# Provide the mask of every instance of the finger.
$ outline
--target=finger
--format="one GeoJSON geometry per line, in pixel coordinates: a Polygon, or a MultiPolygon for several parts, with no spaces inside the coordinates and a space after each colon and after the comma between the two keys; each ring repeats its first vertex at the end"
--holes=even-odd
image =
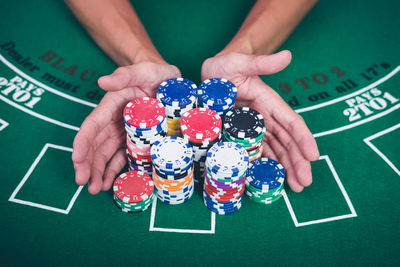
{"type": "Polygon", "coordinates": [[[282,106],[279,112],[275,111],[272,115],[290,134],[293,138],[297,144],[302,153],[307,160],[312,161],[318,160],[319,156],[319,152],[317,144],[309,129],[306,124],[304,120],[300,115],[296,113],[287,106],[282,106]]]}
{"type": "Polygon", "coordinates": [[[91,169],[91,183],[89,187],[89,192],[92,194],[97,194],[102,189],[103,183],[103,176],[106,164],[120,147],[122,147],[124,143],[124,139],[122,138],[110,138],[97,149],[94,154],[94,157],[91,169]]]}
{"type": "Polygon", "coordinates": [[[86,159],[89,147],[93,146],[96,150],[98,145],[94,142],[96,138],[102,131],[111,121],[121,121],[122,125],[122,111],[126,102],[133,98],[131,92],[124,91],[120,93],[107,93],[99,105],[89,115],[82,124],[80,129],[74,140],[72,157],[74,162],[80,162],[86,159]]]}
{"type": "Polygon", "coordinates": [[[110,189],[114,180],[118,173],[122,170],[125,165],[127,161],[127,158],[126,154],[125,149],[119,149],[114,155],[110,161],[106,169],[104,176],[104,178],[102,190],[106,191],[110,189]]]}
{"type": "Polygon", "coordinates": [[[295,192],[300,192],[302,191],[304,187],[299,183],[297,179],[296,172],[294,169],[288,153],[286,149],[280,143],[271,133],[267,132],[266,134],[266,138],[272,149],[274,151],[278,158],[278,162],[280,162],[284,167],[286,174],[286,178],[287,182],[292,190],[295,192]]]}
{"type": "Polygon", "coordinates": [[[298,146],[296,142],[288,132],[277,122],[272,118],[268,118],[268,127],[272,134],[277,137],[280,143],[284,146],[286,150],[289,154],[291,162],[293,167],[296,172],[296,177],[300,184],[304,186],[308,186],[312,184],[312,179],[311,166],[309,161],[305,159],[298,146]]]}
{"type": "Polygon", "coordinates": [[[90,162],[88,161],[83,161],[85,162],[78,163],[74,163],[75,176],[75,180],[78,185],[84,185],[89,181],[90,175],[90,162]]]}
{"type": "Polygon", "coordinates": [[[239,73],[245,76],[264,75],[273,74],[278,72],[282,70],[290,64],[291,58],[291,54],[289,50],[285,50],[278,53],[270,55],[254,55],[238,54],[238,58],[237,56],[233,65],[236,69],[231,71],[239,73]]]}
{"type": "Polygon", "coordinates": [[[158,86],[162,81],[172,78],[180,77],[181,76],[180,72],[178,68],[174,66],[166,64],[158,64],[151,62],[141,62],[141,63],[133,65],[121,67],[117,69],[110,75],[104,76],[98,79],[98,83],[101,88],[107,91],[118,91],[128,87],[141,87],[154,88],[158,86]]]}
{"type": "Polygon", "coordinates": [[[110,91],[116,91],[121,90],[127,87],[131,82],[133,78],[134,74],[133,72],[129,72],[127,68],[126,67],[122,67],[118,69],[115,72],[110,75],[103,76],[98,79],[98,84],[103,90],[110,91]]]}
{"type": "Polygon", "coordinates": [[[78,185],[84,185],[88,182],[90,178],[90,174],[93,151],[92,148],[89,148],[88,157],[84,160],[80,162],[73,162],[75,173],[75,180],[78,185]]]}
{"type": "Polygon", "coordinates": [[[111,122],[96,136],[94,141],[93,144],[95,145],[94,150],[97,150],[98,147],[104,143],[109,139],[121,138],[125,140],[126,136],[124,135],[126,134],[123,122],[111,122]]]}
{"type": "Polygon", "coordinates": [[[268,143],[267,139],[264,136],[263,140],[264,144],[263,154],[262,152],[263,157],[266,157],[272,159],[276,161],[280,161],[279,160],[275,153],[272,149],[268,143]]]}
{"type": "MultiPolygon", "coordinates": [[[[293,138],[296,142],[301,152],[307,160],[312,161],[318,160],[319,156],[319,153],[316,141],[315,140],[305,122],[302,117],[293,110],[274,90],[270,89],[271,90],[265,90],[263,94],[258,97],[257,100],[259,104],[258,106],[263,107],[260,111],[267,108],[267,111],[262,112],[264,117],[270,114],[279,124],[283,126],[286,130],[293,138]]],[[[255,81],[255,86],[265,87],[265,84],[259,79],[255,81]]]]}

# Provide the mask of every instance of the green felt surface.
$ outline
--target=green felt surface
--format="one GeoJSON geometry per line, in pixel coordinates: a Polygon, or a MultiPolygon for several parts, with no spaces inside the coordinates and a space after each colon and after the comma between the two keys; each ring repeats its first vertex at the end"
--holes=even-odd
{"type": "MultiPolygon", "coordinates": [[[[400,137],[400,77],[399,1],[320,1],[280,49],[292,50],[293,62],[281,73],[261,78],[284,98],[305,120],[316,138],[322,158],[312,164],[314,183],[300,194],[293,193],[288,187],[285,191],[288,196],[269,206],[260,205],[245,198],[241,211],[228,216],[214,216],[204,207],[199,187],[191,199],[182,205],[172,207],[158,201],[152,209],[140,214],[124,214],[113,204],[111,192],[103,192],[95,196],[88,194],[86,186],[81,189],[74,183],[74,172],[71,160],[72,142],[82,121],[93,109],[104,94],[96,84],[97,77],[114,71],[116,66],[93,42],[62,1],[2,1],[0,5],[0,158],[1,166],[0,209],[2,213],[0,224],[1,249],[0,265],[13,266],[55,265],[60,266],[86,265],[173,266],[281,265],[288,266],[391,266],[399,264],[400,212],[399,199],[400,137]]],[[[221,50],[236,32],[254,1],[134,1],[134,6],[156,46],[167,61],[178,66],[185,77],[199,83],[201,63],[221,50]]]]}

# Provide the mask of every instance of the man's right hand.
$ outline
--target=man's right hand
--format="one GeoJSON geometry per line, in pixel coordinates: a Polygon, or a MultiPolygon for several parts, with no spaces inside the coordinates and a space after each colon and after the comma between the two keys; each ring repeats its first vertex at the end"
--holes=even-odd
{"type": "Polygon", "coordinates": [[[118,68],[110,75],[101,77],[98,81],[100,87],[105,90],[108,91],[100,103],[89,115],[83,122],[79,131],[74,139],[72,159],[74,164],[76,183],[80,185],[84,185],[89,182],[89,193],[96,194],[103,190],[110,190],[115,177],[119,173],[126,163],[125,141],[126,135],[123,120],[123,109],[128,102],[135,98],[147,96],[150,97],[155,97],[156,91],[160,83],[165,80],[181,76],[180,72],[176,66],[156,63],[144,61],[137,64],[118,68]]]}

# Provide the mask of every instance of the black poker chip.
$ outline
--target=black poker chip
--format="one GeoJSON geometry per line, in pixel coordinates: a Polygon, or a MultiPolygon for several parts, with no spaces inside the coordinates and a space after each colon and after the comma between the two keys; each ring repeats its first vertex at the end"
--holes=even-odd
{"type": "Polygon", "coordinates": [[[236,108],[227,112],[224,118],[224,130],[231,136],[235,138],[240,139],[254,138],[258,136],[263,132],[265,125],[264,119],[262,115],[258,112],[248,107],[243,107],[239,108],[236,108]]]}

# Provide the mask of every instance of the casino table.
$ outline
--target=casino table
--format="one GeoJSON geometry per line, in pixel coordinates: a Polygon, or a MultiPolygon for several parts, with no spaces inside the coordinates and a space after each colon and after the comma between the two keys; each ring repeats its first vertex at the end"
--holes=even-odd
{"type": "MultiPolygon", "coordinates": [[[[200,184],[191,199],[182,205],[168,205],[156,200],[146,212],[131,214],[123,213],[114,205],[111,191],[90,196],[86,186],[76,186],[71,158],[73,140],[84,118],[95,108],[105,93],[96,84],[97,78],[111,72],[117,67],[94,43],[62,1],[18,1],[2,0],[0,6],[0,148],[1,176],[0,199],[1,216],[0,225],[1,246],[0,261],[1,266],[37,265],[68,266],[86,265],[131,266],[225,266],[230,265],[267,266],[329,266],[334,265],[391,266],[400,264],[400,179],[400,35],[400,1],[320,1],[304,19],[279,50],[290,49],[293,55],[292,63],[280,73],[262,77],[263,81],[276,90],[291,107],[303,117],[317,141],[321,156],[312,164],[313,184],[300,193],[294,193],[286,186],[281,199],[270,205],[260,205],[246,198],[239,212],[226,216],[213,214],[202,203],[200,184]]],[[[199,84],[201,63],[221,50],[236,32],[255,1],[161,1],[147,0],[133,3],[155,45],[168,62],[179,66],[183,76],[199,84]]]]}

